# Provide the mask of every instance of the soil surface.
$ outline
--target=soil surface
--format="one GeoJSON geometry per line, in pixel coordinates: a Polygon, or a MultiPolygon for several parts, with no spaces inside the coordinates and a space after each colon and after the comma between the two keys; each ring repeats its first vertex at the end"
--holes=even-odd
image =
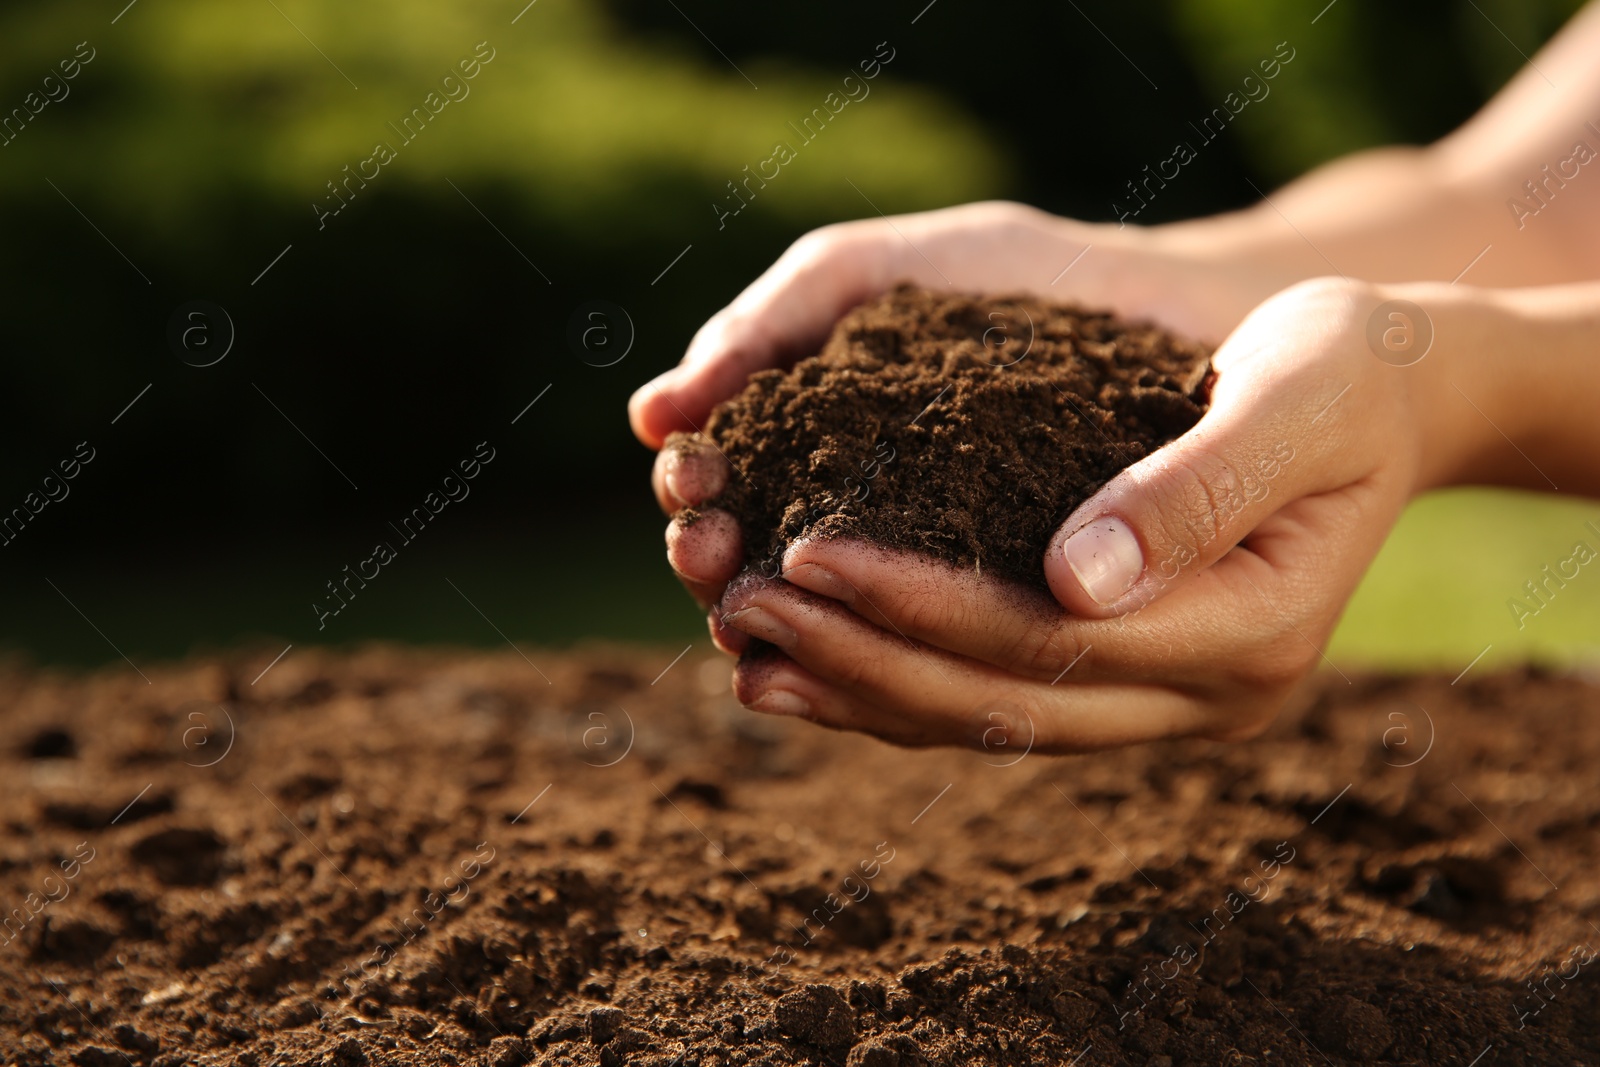
{"type": "Polygon", "coordinates": [[[843,316],[820,353],[786,370],[757,373],[743,392],[714,410],[705,431],[737,471],[722,497],[709,503],[739,517],[752,568],[779,558],[785,546],[802,535],[861,536],[1045,588],[1041,560],[1053,530],[1114,474],[1191,428],[1205,410],[1210,350],[1147,324],[1022,296],[990,299],[902,287],[843,316]]]}
{"type": "Polygon", "coordinates": [[[1184,741],[1082,758],[907,750],[740,710],[727,690],[728,662],[699,648],[478,655],[381,648],[341,655],[297,648],[254,682],[275,650],[132,672],[123,665],[83,679],[0,664],[1,895],[8,918],[0,962],[0,1063],[126,1067],[418,1064],[725,1065],[1106,1064],[1593,1063],[1600,1059],[1600,789],[1600,686],[1575,676],[1526,672],[1408,679],[1322,677],[1265,738],[1240,746],[1184,741]]]}

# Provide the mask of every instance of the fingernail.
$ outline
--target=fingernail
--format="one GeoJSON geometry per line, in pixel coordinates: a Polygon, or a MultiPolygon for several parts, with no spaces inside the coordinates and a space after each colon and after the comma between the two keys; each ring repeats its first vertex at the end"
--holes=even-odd
{"type": "Polygon", "coordinates": [[[809,591],[839,601],[848,607],[853,606],[856,595],[855,587],[835,573],[818,564],[812,563],[803,563],[784,570],[782,574],[783,579],[809,591]]]}
{"type": "Polygon", "coordinates": [[[664,483],[668,494],[681,509],[692,505],[680,487],[678,473],[669,466],[664,478],[664,483]]]}
{"type": "Polygon", "coordinates": [[[786,650],[793,648],[799,639],[796,632],[779,618],[763,608],[751,607],[731,614],[723,620],[725,624],[786,650]]]}
{"type": "Polygon", "coordinates": [[[1128,592],[1138,580],[1143,570],[1142,552],[1133,531],[1119,519],[1107,516],[1094,521],[1070,535],[1064,544],[1064,555],[1071,570],[1089,596],[1099,604],[1109,606],[1128,592]]]}
{"type": "Polygon", "coordinates": [[[810,705],[805,699],[790,691],[778,689],[770,691],[764,694],[749,706],[753,710],[774,715],[797,717],[806,716],[811,710],[810,705]]]}

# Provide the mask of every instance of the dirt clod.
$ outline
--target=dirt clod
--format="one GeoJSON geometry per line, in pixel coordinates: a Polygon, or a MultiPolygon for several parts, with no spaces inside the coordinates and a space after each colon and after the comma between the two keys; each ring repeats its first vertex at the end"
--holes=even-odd
{"type": "Polygon", "coordinates": [[[151,868],[161,881],[169,885],[201,885],[213,882],[220,872],[224,843],[212,830],[206,828],[172,827],[154,832],[139,841],[132,849],[131,855],[134,860],[151,868]]]}
{"type": "Polygon", "coordinates": [[[115,1049],[92,1044],[75,1051],[72,1056],[72,1062],[79,1067],[123,1067],[128,1062],[125,1054],[115,1049]]]}
{"type": "Polygon", "coordinates": [[[363,1067],[369,1060],[361,1043],[355,1037],[351,1036],[343,1039],[337,1043],[328,1055],[327,1062],[331,1067],[363,1067]]]}
{"type": "Polygon", "coordinates": [[[1375,1059],[1388,1049],[1394,1040],[1384,1012],[1378,1007],[1344,993],[1333,997],[1315,1014],[1312,1030],[1319,1045],[1329,1051],[1363,1061],[1375,1059]]]}
{"type": "Polygon", "coordinates": [[[714,410],[705,431],[735,468],[725,493],[708,506],[730,510],[741,523],[749,566],[771,574],[785,546],[803,536],[860,536],[1043,587],[1041,557],[1055,528],[1113,475],[1195,425],[1208,399],[1209,350],[1148,324],[1131,323],[1106,313],[1053,305],[1025,296],[981,298],[901,288],[845,314],[820,352],[787,370],[756,373],[744,391],[714,410]]]}
{"type": "Polygon", "coordinates": [[[874,1042],[867,1044],[859,1045],[851,1050],[846,1067],[903,1067],[917,1062],[915,1058],[907,1060],[899,1050],[887,1044],[874,1042]]]}
{"type": "Polygon", "coordinates": [[[850,1046],[855,1037],[854,1014],[849,1005],[832,986],[821,984],[811,984],[800,990],[780,996],[775,1007],[775,1020],[785,1034],[805,1042],[824,1047],[850,1046]]]}
{"type": "Polygon", "coordinates": [[[487,1059],[491,1067],[522,1067],[532,1059],[526,1039],[517,1036],[501,1035],[490,1042],[487,1059]]]}
{"type": "Polygon", "coordinates": [[[613,1039],[621,1025],[624,1017],[622,1012],[617,1008],[604,1007],[590,1011],[588,1017],[590,1042],[598,1046],[603,1046],[613,1039]]]}
{"type": "Polygon", "coordinates": [[[159,1040],[129,1024],[124,1023],[117,1026],[113,1034],[119,1045],[126,1049],[148,1055],[153,1054],[159,1049],[159,1040]]]}

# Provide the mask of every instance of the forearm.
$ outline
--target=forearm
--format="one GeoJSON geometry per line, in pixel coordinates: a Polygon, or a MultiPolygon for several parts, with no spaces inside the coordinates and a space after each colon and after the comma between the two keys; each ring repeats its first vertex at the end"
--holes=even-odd
{"type": "MultiPolygon", "coordinates": [[[[1394,148],[1362,153],[1320,168],[1245,210],[1160,228],[1152,235],[1173,252],[1202,260],[1213,257],[1249,262],[1276,275],[1285,285],[1314,276],[1335,274],[1377,282],[1458,279],[1492,287],[1552,284],[1594,277],[1599,266],[1587,244],[1571,241],[1572,226],[1518,224],[1505,202],[1518,187],[1509,174],[1451,173],[1438,148],[1416,149],[1394,148]]],[[[1569,215],[1591,206],[1579,191],[1571,194],[1569,215]]],[[[1600,137],[1590,139],[1600,151],[1600,137]]],[[[1600,192],[1600,173],[1593,182],[1600,192]]]]}
{"type": "Polygon", "coordinates": [[[1428,148],[1390,148],[1360,153],[1321,167],[1243,211],[1153,229],[1150,235],[1174,251],[1196,258],[1246,258],[1281,275],[1285,284],[1315,275],[1340,274],[1372,281],[1455,280],[1486,286],[1549,285],[1600,277],[1600,67],[1592,59],[1600,43],[1600,3],[1587,8],[1481,111],[1454,133],[1428,148]]]}
{"type": "Polygon", "coordinates": [[[1385,296],[1411,301],[1423,309],[1434,333],[1432,345],[1422,361],[1393,371],[1412,392],[1421,425],[1421,466],[1417,490],[1453,485],[1477,484],[1600,496],[1600,281],[1573,285],[1512,290],[1486,290],[1435,284],[1387,286],[1385,296]]]}

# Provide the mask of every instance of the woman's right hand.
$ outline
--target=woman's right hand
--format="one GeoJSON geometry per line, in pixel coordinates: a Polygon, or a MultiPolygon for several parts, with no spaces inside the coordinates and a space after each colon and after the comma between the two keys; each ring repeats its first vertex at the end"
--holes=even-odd
{"type": "MultiPolygon", "coordinates": [[[[904,281],[928,288],[992,294],[1023,292],[1148,320],[1209,343],[1219,343],[1256,304],[1288,281],[1247,264],[1211,262],[1165,249],[1161,230],[1079,223],[1016,204],[991,202],[911,215],[864,220],[825,227],[803,236],[769,269],[697,332],[681,364],[638,389],[629,403],[630,422],[641,441],[659,451],[651,478],[659,504],[671,516],[719,496],[731,472],[727,461],[700,432],[713,406],[739,392],[754,371],[786,366],[817,351],[844,312],[904,281]]],[[[731,514],[699,509],[693,523],[674,518],[667,531],[668,562],[703,607],[712,608],[744,563],[744,551],[738,524],[731,514]]],[[[723,628],[713,611],[708,623],[719,646],[737,655],[748,643],[743,634],[723,628]]]]}

